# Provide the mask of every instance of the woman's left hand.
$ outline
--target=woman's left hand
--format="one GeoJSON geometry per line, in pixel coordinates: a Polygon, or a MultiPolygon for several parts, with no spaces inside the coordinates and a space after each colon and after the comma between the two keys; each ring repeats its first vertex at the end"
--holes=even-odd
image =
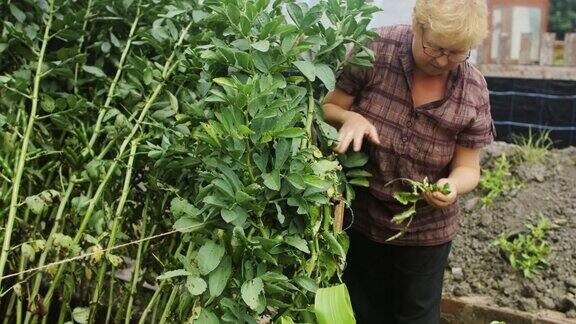
{"type": "Polygon", "coordinates": [[[455,202],[457,198],[458,193],[457,192],[457,187],[454,179],[447,178],[443,178],[437,181],[437,185],[440,189],[446,184],[448,184],[450,190],[449,194],[445,195],[438,191],[436,192],[424,192],[424,198],[429,204],[434,206],[438,208],[445,207],[455,202]]]}

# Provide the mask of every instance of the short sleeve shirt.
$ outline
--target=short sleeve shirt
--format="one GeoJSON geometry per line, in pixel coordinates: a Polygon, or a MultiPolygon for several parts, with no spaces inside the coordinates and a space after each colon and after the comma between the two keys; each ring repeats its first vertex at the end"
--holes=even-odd
{"type": "MultiPolygon", "coordinates": [[[[472,148],[480,148],[493,141],[493,125],[490,111],[488,90],[485,79],[475,67],[466,61],[450,72],[444,98],[418,107],[414,106],[411,93],[413,68],[412,42],[413,36],[410,26],[398,25],[376,29],[378,36],[368,47],[376,54],[373,68],[361,68],[347,64],[337,77],[337,87],[356,98],[350,109],[364,116],[376,127],[381,144],[377,145],[365,140],[362,148],[369,156],[367,168],[373,175],[368,189],[358,189],[353,206],[355,216],[353,226],[374,241],[385,243],[387,239],[401,230],[405,226],[390,222],[393,216],[408,208],[397,202],[392,195],[397,191],[410,191],[410,187],[401,181],[389,182],[404,177],[422,182],[426,177],[431,183],[449,175],[449,167],[456,145],[472,148]]],[[[406,233],[401,237],[388,243],[399,245],[437,245],[451,241],[457,232],[459,216],[459,206],[457,202],[443,208],[436,208],[425,203],[419,203],[416,214],[406,233]]]]}

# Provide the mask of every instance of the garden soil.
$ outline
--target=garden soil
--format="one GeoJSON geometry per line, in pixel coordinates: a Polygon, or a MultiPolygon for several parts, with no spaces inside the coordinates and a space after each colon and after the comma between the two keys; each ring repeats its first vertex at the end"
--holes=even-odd
{"type": "MultiPolygon", "coordinates": [[[[492,205],[481,207],[479,201],[482,194],[479,189],[460,198],[462,213],[460,230],[453,243],[452,250],[445,276],[444,295],[449,296],[489,296],[497,305],[532,312],[536,312],[545,309],[553,310],[564,313],[567,318],[576,318],[576,146],[559,150],[553,150],[540,162],[531,165],[516,163],[512,168],[513,174],[521,181],[522,185],[503,196],[496,199],[492,205]],[[501,233],[516,233],[526,230],[525,224],[536,224],[542,216],[547,218],[556,226],[549,232],[548,239],[551,245],[551,251],[547,258],[549,265],[532,278],[524,278],[522,274],[512,269],[502,256],[499,250],[493,243],[501,233]]],[[[482,168],[489,168],[497,157],[504,153],[512,159],[517,149],[515,145],[497,142],[484,149],[482,160],[482,168]]]]}

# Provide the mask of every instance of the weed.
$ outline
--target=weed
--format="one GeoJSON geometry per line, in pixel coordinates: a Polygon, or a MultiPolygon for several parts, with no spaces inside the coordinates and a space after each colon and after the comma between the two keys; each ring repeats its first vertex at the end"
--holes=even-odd
{"type": "Polygon", "coordinates": [[[528,278],[532,277],[540,271],[537,270],[548,264],[546,258],[550,251],[550,245],[546,240],[547,232],[553,227],[548,219],[542,218],[538,224],[535,225],[529,224],[525,226],[530,230],[527,234],[519,234],[515,237],[505,233],[501,234],[494,244],[504,251],[512,268],[521,271],[524,276],[528,278]]]}
{"type": "Polygon", "coordinates": [[[481,205],[491,205],[495,198],[511,190],[519,185],[518,181],[513,176],[510,170],[511,165],[506,156],[503,153],[495,162],[494,169],[484,170],[478,187],[486,194],[480,199],[481,205]]]}

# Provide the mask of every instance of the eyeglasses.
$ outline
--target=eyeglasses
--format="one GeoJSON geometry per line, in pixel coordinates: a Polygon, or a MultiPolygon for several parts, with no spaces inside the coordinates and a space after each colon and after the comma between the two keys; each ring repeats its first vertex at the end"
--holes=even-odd
{"type": "Polygon", "coordinates": [[[445,49],[426,45],[424,43],[424,29],[422,26],[421,30],[422,34],[421,35],[421,41],[424,53],[429,56],[433,58],[439,58],[446,55],[449,61],[453,63],[461,63],[466,61],[470,57],[471,53],[471,48],[467,53],[457,52],[455,53],[445,49]]]}

